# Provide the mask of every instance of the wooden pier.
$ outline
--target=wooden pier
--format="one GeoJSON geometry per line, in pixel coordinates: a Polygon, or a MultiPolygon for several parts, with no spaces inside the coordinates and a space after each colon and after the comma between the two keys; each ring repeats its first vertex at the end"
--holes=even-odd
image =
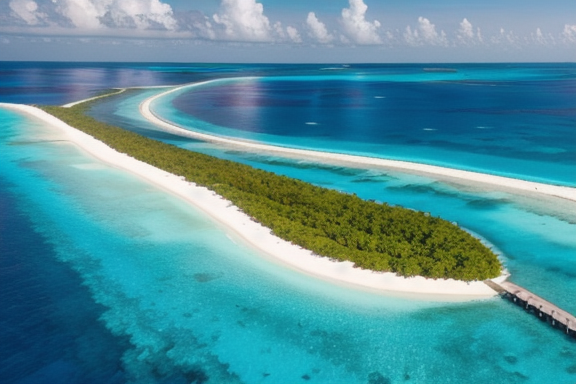
{"type": "Polygon", "coordinates": [[[522,307],[528,312],[533,314],[542,320],[547,322],[554,327],[562,330],[568,335],[576,338],[576,317],[524,288],[507,281],[497,283],[491,280],[486,280],[485,283],[496,291],[502,296],[522,307]]]}

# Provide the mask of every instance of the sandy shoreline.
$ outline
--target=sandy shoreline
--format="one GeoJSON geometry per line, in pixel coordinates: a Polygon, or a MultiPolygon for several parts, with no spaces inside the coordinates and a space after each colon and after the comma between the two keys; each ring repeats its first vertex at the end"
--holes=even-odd
{"type": "Polygon", "coordinates": [[[282,147],[216,136],[187,130],[164,120],[154,114],[150,108],[152,102],[166,95],[188,87],[194,87],[216,81],[215,80],[189,85],[184,85],[161,93],[147,99],[140,104],[140,113],[148,120],[166,131],[181,136],[248,149],[252,151],[274,153],[300,158],[314,159],[339,163],[378,167],[408,171],[423,174],[438,176],[455,180],[465,180],[481,184],[486,184],[526,192],[532,194],[541,194],[576,201],[576,188],[553,185],[481,173],[410,162],[367,157],[282,147]]]}
{"type": "Polygon", "coordinates": [[[421,277],[407,278],[399,277],[392,273],[376,273],[371,271],[353,268],[351,262],[334,262],[326,258],[315,256],[311,252],[294,245],[271,234],[270,230],[253,221],[228,201],[211,191],[186,181],[180,176],[173,175],[118,152],[90,136],[70,126],[51,115],[37,108],[24,105],[0,103],[0,107],[24,113],[39,119],[66,134],[72,142],[97,159],[132,173],[149,182],[189,202],[232,230],[255,249],[266,254],[269,258],[293,269],[318,278],[349,286],[395,296],[411,297],[417,299],[444,301],[465,301],[492,297],[497,293],[482,282],[465,282],[453,280],[434,280],[421,277]]]}

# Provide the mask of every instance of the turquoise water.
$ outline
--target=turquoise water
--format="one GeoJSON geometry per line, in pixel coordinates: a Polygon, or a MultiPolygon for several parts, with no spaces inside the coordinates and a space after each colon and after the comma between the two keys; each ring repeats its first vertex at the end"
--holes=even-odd
{"type": "MultiPolygon", "coordinates": [[[[121,355],[119,367],[126,382],[148,382],[347,383],[424,382],[433,381],[478,383],[491,382],[571,382],[575,374],[573,342],[501,299],[462,304],[434,303],[401,300],[343,288],[316,280],[268,262],[193,208],[136,178],[91,159],[66,142],[42,140],[60,140],[59,136],[37,137],[44,126],[2,110],[2,122],[9,121],[9,127],[2,126],[2,177],[25,204],[19,209],[33,221],[34,232],[43,237],[58,260],[76,271],[94,302],[103,307],[99,320],[113,337],[127,339],[127,345],[115,345],[121,355]]],[[[71,370],[86,371],[97,368],[98,362],[63,356],[60,361],[71,370]]],[[[14,382],[31,382],[34,372],[14,382]]],[[[88,351],[97,340],[82,341],[88,351]]]]}
{"type": "MultiPolygon", "coordinates": [[[[244,245],[239,239],[190,206],[139,179],[88,157],[53,131],[34,120],[0,109],[0,297],[2,301],[0,343],[0,382],[15,383],[437,383],[571,383],[576,381],[576,349],[574,341],[508,302],[497,298],[469,303],[432,303],[376,295],[319,281],[276,264],[244,245]]],[[[576,302],[569,292],[576,292],[576,242],[573,238],[576,210],[573,203],[530,199],[498,191],[481,191],[424,177],[373,169],[357,169],[241,152],[162,133],[138,115],[138,103],[159,90],[143,90],[127,93],[98,105],[90,112],[100,118],[157,139],[362,196],[425,211],[455,221],[488,239],[500,250],[515,281],[576,313],[576,302]]]]}

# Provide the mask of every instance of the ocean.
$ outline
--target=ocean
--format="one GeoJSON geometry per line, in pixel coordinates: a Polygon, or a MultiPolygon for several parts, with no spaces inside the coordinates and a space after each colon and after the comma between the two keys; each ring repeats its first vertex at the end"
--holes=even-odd
{"type": "MultiPolygon", "coordinates": [[[[92,159],[47,126],[31,118],[0,108],[0,346],[0,383],[289,383],[573,383],[576,379],[576,343],[571,339],[501,298],[461,303],[428,302],[382,295],[333,284],[295,272],[259,254],[198,210],[135,177],[92,159]]],[[[566,186],[576,185],[576,64],[413,65],[257,65],[101,63],[4,63],[0,63],[0,101],[31,104],[61,104],[93,96],[109,88],[172,85],[222,79],[163,98],[153,105],[155,113],[186,128],[277,145],[420,162],[566,186]]],[[[518,195],[508,191],[486,190],[449,183],[426,176],[379,169],[361,169],[240,151],[164,133],[139,116],[138,104],[163,89],[135,89],[100,102],[90,112],[94,117],[166,142],[372,199],[423,211],[451,220],[487,239],[501,254],[512,280],[575,313],[576,272],[576,205],[569,202],[518,195]]]]}

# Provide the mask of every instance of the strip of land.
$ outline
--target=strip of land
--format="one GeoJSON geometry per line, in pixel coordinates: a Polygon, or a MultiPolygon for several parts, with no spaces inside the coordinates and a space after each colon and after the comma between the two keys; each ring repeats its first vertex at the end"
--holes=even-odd
{"type": "Polygon", "coordinates": [[[462,301],[494,296],[497,293],[482,282],[467,282],[452,280],[434,280],[421,277],[402,278],[392,273],[374,272],[353,267],[353,262],[336,262],[314,255],[309,251],[294,245],[271,234],[269,229],[257,223],[229,202],[207,189],[186,181],[181,177],[173,175],[116,151],[90,136],[72,127],[51,115],[37,108],[23,105],[0,103],[0,107],[12,109],[32,116],[60,130],[75,144],[97,159],[132,173],[166,191],[184,199],[233,231],[243,240],[275,261],[301,272],[323,279],[338,283],[385,294],[429,300],[462,301]]]}
{"type": "Polygon", "coordinates": [[[214,81],[208,81],[191,85],[184,85],[161,93],[151,97],[142,102],[139,108],[141,113],[145,118],[165,131],[181,136],[243,148],[255,152],[263,152],[274,153],[292,157],[312,159],[331,162],[394,169],[431,175],[456,180],[463,180],[526,192],[532,194],[541,194],[576,201],[576,188],[534,182],[494,175],[410,162],[342,154],[282,147],[223,137],[197,132],[182,128],[154,114],[150,107],[154,101],[171,93],[179,91],[185,88],[203,85],[214,81]]]}
{"type": "Polygon", "coordinates": [[[117,95],[122,93],[129,89],[144,89],[167,88],[171,88],[174,86],[168,85],[158,85],[156,86],[148,86],[124,88],[112,88],[117,90],[116,92],[108,93],[76,101],[62,105],[62,107],[67,108],[71,108],[77,105],[87,102],[106,97],[117,95]]]}
{"type": "Polygon", "coordinates": [[[85,99],[73,102],[63,105],[63,107],[68,108],[70,108],[76,105],[86,102],[106,97],[119,94],[125,92],[127,88],[121,88],[116,91],[117,92],[109,93],[85,99]]]}

